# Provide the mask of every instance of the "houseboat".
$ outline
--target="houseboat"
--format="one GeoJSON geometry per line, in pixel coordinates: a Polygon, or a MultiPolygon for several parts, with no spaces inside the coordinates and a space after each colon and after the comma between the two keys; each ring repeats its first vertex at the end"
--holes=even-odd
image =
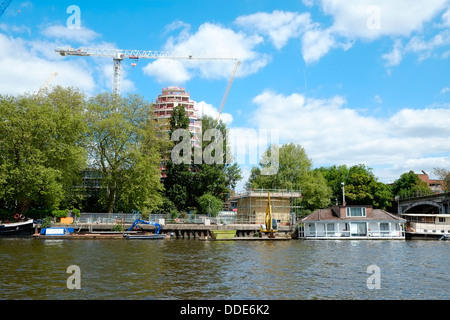
{"type": "Polygon", "coordinates": [[[440,214],[408,213],[404,213],[400,215],[406,220],[406,228],[405,233],[406,239],[439,239],[443,238],[446,239],[450,234],[450,214],[440,214]]]}
{"type": "Polygon", "coordinates": [[[31,236],[34,232],[34,220],[32,219],[28,219],[30,220],[11,223],[1,223],[0,221],[0,236],[31,236]]]}
{"type": "Polygon", "coordinates": [[[301,220],[301,223],[298,229],[298,235],[300,239],[376,239],[396,239],[401,240],[405,239],[405,235],[404,224],[406,220],[388,212],[380,209],[375,209],[371,206],[335,206],[325,209],[319,209],[301,220]]]}

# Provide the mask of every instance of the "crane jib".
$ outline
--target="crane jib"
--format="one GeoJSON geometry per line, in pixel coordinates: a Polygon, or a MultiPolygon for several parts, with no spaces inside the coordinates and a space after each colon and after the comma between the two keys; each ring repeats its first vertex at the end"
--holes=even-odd
{"type": "Polygon", "coordinates": [[[234,57],[230,57],[222,56],[212,57],[205,54],[201,55],[185,54],[185,53],[166,51],[154,51],[132,50],[110,49],[78,48],[80,49],[68,48],[57,48],[55,51],[63,56],[71,55],[78,56],[95,56],[108,57],[126,59],[124,58],[135,59],[157,59],[166,58],[171,59],[194,60],[222,60],[237,61],[238,59],[234,57]]]}
{"type": "MultiPolygon", "coordinates": [[[[206,53],[196,55],[177,52],[165,51],[154,51],[132,50],[111,49],[105,48],[80,48],[76,49],[72,48],[60,48],[55,48],[55,52],[63,56],[85,56],[108,57],[113,59],[113,71],[112,92],[116,95],[120,95],[121,88],[121,78],[122,71],[121,62],[127,58],[135,61],[139,59],[155,59],[190,60],[201,60],[206,61],[210,60],[223,61],[235,61],[236,63],[232,76],[229,81],[228,86],[220,107],[220,111],[217,120],[218,122],[227,96],[236,73],[238,67],[241,62],[236,57],[216,56],[210,56],[206,53]]],[[[136,64],[132,64],[133,68],[136,64]]]]}

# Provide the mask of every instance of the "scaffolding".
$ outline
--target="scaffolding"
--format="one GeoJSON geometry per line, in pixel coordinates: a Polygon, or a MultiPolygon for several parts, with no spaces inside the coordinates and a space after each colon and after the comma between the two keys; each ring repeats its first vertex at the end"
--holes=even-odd
{"type": "Polygon", "coordinates": [[[268,202],[268,196],[270,192],[272,212],[273,216],[277,220],[280,225],[290,225],[295,223],[295,217],[302,207],[301,202],[302,195],[300,190],[274,189],[259,189],[255,190],[248,190],[245,192],[240,194],[236,194],[234,198],[237,204],[237,220],[246,221],[249,223],[263,224],[265,220],[265,214],[268,202]]]}

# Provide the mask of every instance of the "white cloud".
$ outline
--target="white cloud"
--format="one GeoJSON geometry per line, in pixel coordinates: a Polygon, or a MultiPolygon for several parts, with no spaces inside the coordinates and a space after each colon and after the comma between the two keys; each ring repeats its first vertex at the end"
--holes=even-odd
{"type": "Polygon", "coordinates": [[[310,13],[300,13],[275,10],[271,13],[259,12],[254,14],[238,17],[235,21],[236,24],[255,31],[265,35],[268,35],[276,49],[281,49],[286,44],[289,39],[298,37],[306,30],[310,27],[311,24],[310,13]]]}
{"type": "Polygon", "coordinates": [[[6,33],[10,33],[8,32],[15,33],[27,33],[29,36],[31,33],[31,29],[28,27],[23,25],[19,26],[13,25],[8,25],[4,23],[1,23],[0,26],[0,30],[1,30],[6,33]]]}
{"type": "Polygon", "coordinates": [[[191,75],[183,63],[177,60],[158,59],[144,67],[143,70],[144,74],[157,78],[155,79],[160,83],[170,83],[178,85],[181,85],[187,82],[191,77],[191,75]]]}
{"type": "Polygon", "coordinates": [[[43,29],[41,33],[48,38],[52,38],[71,41],[78,43],[85,44],[89,43],[96,39],[100,37],[100,35],[94,31],[90,29],[83,27],[79,29],[70,29],[66,26],[60,25],[51,25],[43,29]]]}
{"type": "Polygon", "coordinates": [[[311,63],[317,61],[326,54],[328,53],[331,48],[335,45],[335,41],[331,34],[330,34],[329,30],[322,30],[316,29],[314,30],[310,30],[305,33],[302,38],[302,53],[305,63],[311,63]]]}
{"type": "Polygon", "coordinates": [[[445,93],[450,92],[450,87],[445,87],[441,90],[441,94],[447,94],[445,93]]]}
{"type": "MultiPolygon", "coordinates": [[[[188,32],[189,28],[178,21],[177,26],[181,26],[184,29],[175,37],[173,36],[169,37],[163,50],[180,53],[186,56],[217,58],[234,58],[239,59],[242,63],[238,71],[238,76],[244,76],[255,73],[268,64],[270,57],[264,54],[259,53],[254,50],[257,45],[263,42],[263,38],[257,35],[250,36],[240,32],[236,32],[230,29],[210,23],[203,23],[195,33],[188,32]]],[[[161,60],[161,59],[150,64],[146,70],[146,74],[156,77],[157,81],[165,83],[168,82],[185,82],[196,76],[209,79],[228,79],[231,75],[236,62],[232,61],[211,59],[206,61],[196,60],[161,60]]]]}
{"type": "MultiPolygon", "coordinates": [[[[397,37],[392,52],[383,55],[383,59],[387,61],[386,66],[391,67],[399,64],[405,52],[414,52],[419,53],[419,59],[423,60],[431,55],[432,50],[443,45],[449,44],[448,32],[443,31],[430,40],[423,40],[421,36],[411,39],[411,43],[402,48],[400,38],[410,37],[413,33],[421,34],[425,24],[431,21],[448,6],[449,0],[420,0],[416,1],[402,0],[393,1],[389,0],[350,0],[346,1],[334,0],[325,0],[311,1],[304,1],[306,5],[311,6],[315,3],[319,5],[325,14],[333,18],[332,24],[327,27],[315,22],[309,24],[309,28],[305,31],[302,37],[302,51],[305,62],[315,62],[325,55],[332,49],[340,47],[347,49],[351,47],[356,40],[373,41],[381,37],[397,37]]],[[[442,26],[450,25],[450,8],[442,16],[442,26]]],[[[445,53],[441,55],[444,58],[450,54],[445,53]]]]}
{"type": "Polygon", "coordinates": [[[440,32],[433,37],[428,41],[423,39],[423,37],[416,36],[411,38],[408,44],[405,49],[406,51],[413,52],[418,52],[424,54],[428,56],[437,48],[448,45],[450,44],[450,32],[447,30],[443,30],[445,31],[440,32]]]}
{"type": "MultiPolygon", "coordinates": [[[[433,52],[435,52],[438,48],[450,45],[450,33],[447,29],[438,33],[428,40],[424,39],[424,35],[419,35],[411,37],[408,42],[404,45],[400,39],[396,39],[393,47],[392,51],[383,55],[382,57],[386,62],[386,66],[390,67],[399,65],[405,55],[411,53],[418,53],[418,60],[421,61],[430,57],[433,56],[433,52]]],[[[442,53],[442,58],[446,58],[446,53],[442,53]]]]}
{"type": "Polygon", "coordinates": [[[399,64],[400,64],[401,61],[403,57],[403,51],[402,53],[403,46],[401,40],[397,39],[394,44],[392,51],[381,56],[386,62],[386,66],[389,67],[395,66],[399,64]]]}
{"type": "Polygon", "coordinates": [[[444,27],[450,27],[450,5],[444,13],[443,12],[442,19],[442,23],[444,27]]]}
{"type": "MultiPolygon", "coordinates": [[[[51,80],[50,86],[60,85],[65,86],[72,86],[78,88],[89,95],[93,94],[103,89],[110,91],[112,84],[112,73],[113,67],[111,59],[99,57],[62,57],[55,53],[55,48],[63,46],[70,47],[64,42],[68,41],[88,44],[93,47],[115,48],[114,44],[99,41],[91,42],[101,36],[94,31],[87,29],[73,30],[57,25],[52,25],[42,30],[39,35],[30,40],[0,33],[0,78],[0,94],[20,94],[26,92],[36,92],[44,85],[50,74],[57,72],[57,76],[51,80]]],[[[121,84],[122,92],[133,91],[135,87],[133,82],[127,78],[127,70],[123,67],[121,84]]],[[[5,25],[1,29],[13,31],[9,26],[5,25]]]]}
{"type": "Polygon", "coordinates": [[[320,0],[321,6],[325,13],[330,15],[335,19],[332,27],[333,31],[345,36],[372,39],[382,36],[408,36],[413,32],[422,30],[424,23],[428,22],[433,18],[445,7],[448,2],[447,0],[398,0],[394,1],[388,0],[379,0],[374,2],[373,0],[348,0],[344,1],[336,0],[320,0]],[[379,27],[371,28],[370,22],[374,16],[379,15],[379,19],[380,23],[379,27]]]}
{"type": "MultiPolygon", "coordinates": [[[[219,113],[218,109],[214,107],[214,106],[203,101],[201,101],[196,103],[196,108],[198,112],[199,117],[206,115],[211,117],[216,120],[219,115],[219,113]]],[[[233,117],[231,114],[222,112],[220,116],[220,120],[228,125],[233,121],[233,117]]]]}
{"type": "MultiPolygon", "coordinates": [[[[304,146],[315,165],[345,164],[349,165],[363,163],[373,168],[385,168],[381,175],[384,179],[387,172],[386,168],[396,168],[399,164],[408,163],[422,163],[418,159],[428,159],[428,168],[441,163],[439,159],[449,158],[450,142],[450,129],[448,125],[450,118],[450,108],[403,109],[387,119],[366,116],[353,109],[346,107],[346,101],[342,96],[337,96],[327,99],[319,99],[309,98],[302,94],[292,94],[288,96],[271,91],[264,91],[252,100],[258,106],[250,120],[259,128],[278,130],[281,142],[286,141],[297,143],[304,146]]],[[[423,168],[412,167],[407,170],[420,170],[423,168]]],[[[395,174],[400,174],[398,167],[395,174]]]]}
{"type": "Polygon", "coordinates": [[[0,94],[18,94],[26,92],[36,92],[44,85],[46,81],[53,72],[57,72],[58,76],[52,80],[51,85],[59,84],[65,86],[75,86],[90,94],[95,87],[95,83],[91,74],[87,69],[85,63],[81,60],[77,62],[66,62],[56,57],[54,61],[46,58],[45,54],[39,55],[33,48],[36,43],[32,42],[28,42],[19,38],[8,37],[0,33],[0,64],[0,94]]]}
{"type": "Polygon", "coordinates": [[[449,124],[450,118],[450,109],[436,108],[438,109],[430,109],[425,109],[418,110],[408,109],[403,109],[394,115],[389,119],[389,123],[392,127],[391,132],[396,133],[402,136],[415,137],[433,137],[438,138],[439,136],[444,137],[450,137],[450,128],[449,124]]]}
{"type": "Polygon", "coordinates": [[[378,95],[375,95],[374,97],[374,101],[377,103],[382,104],[383,102],[382,98],[378,95]]]}

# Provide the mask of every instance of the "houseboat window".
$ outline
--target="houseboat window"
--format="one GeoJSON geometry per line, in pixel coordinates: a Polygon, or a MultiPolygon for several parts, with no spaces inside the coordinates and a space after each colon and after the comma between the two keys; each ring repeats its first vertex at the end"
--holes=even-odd
{"type": "Polygon", "coordinates": [[[350,217],[365,217],[366,215],[366,208],[362,207],[348,207],[346,208],[347,216],[350,217]]]}
{"type": "Polygon", "coordinates": [[[439,217],[439,222],[445,222],[445,218],[443,217],[439,217]]]}
{"type": "Polygon", "coordinates": [[[351,222],[350,225],[350,230],[351,236],[366,236],[367,234],[367,227],[365,222],[351,222]]]}
{"type": "Polygon", "coordinates": [[[309,224],[309,229],[311,232],[315,232],[315,224],[311,224],[313,223],[309,224]]]}
{"type": "Polygon", "coordinates": [[[385,231],[385,232],[389,231],[389,224],[387,223],[380,223],[380,231],[385,231]]]}
{"type": "Polygon", "coordinates": [[[335,230],[335,224],[333,223],[327,223],[326,226],[326,231],[329,232],[334,232],[335,230]]]}

